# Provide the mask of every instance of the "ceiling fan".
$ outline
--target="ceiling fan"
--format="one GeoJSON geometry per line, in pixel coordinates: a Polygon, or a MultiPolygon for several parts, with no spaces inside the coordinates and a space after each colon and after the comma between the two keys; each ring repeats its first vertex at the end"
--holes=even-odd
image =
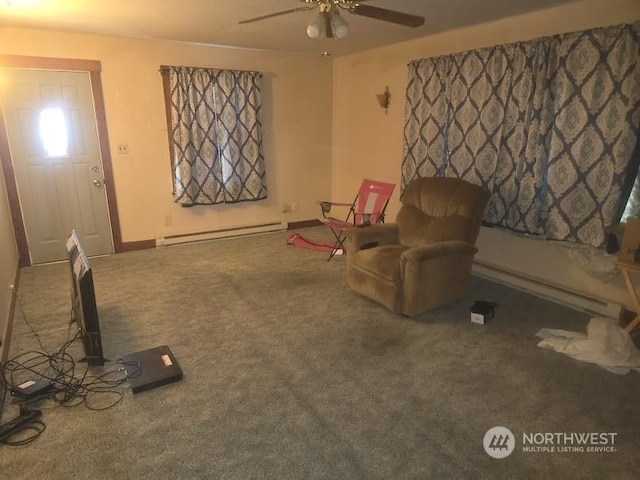
{"type": "Polygon", "coordinates": [[[362,16],[411,27],[419,27],[425,23],[424,17],[378,7],[362,4],[368,0],[299,0],[309,5],[247,19],[239,22],[239,24],[250,23],[288,14],[317,9],[317,13],[307,26],[307,35],[311,38],[327,37],[340,39],[346,37],[349,31],[349,26],[339,12],[343,10],[351,14],[362,16]]]}

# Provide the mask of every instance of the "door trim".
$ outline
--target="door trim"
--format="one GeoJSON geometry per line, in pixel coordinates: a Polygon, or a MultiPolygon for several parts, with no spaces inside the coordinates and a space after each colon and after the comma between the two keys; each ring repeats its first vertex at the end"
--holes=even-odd
{"type": "MultiPolygon", "coordinates": [[[[155,247],[155,242],[151,240],[124,243],[122,239],[109,141],[103,92],[101,80],[101,61],[91,60],[39,57],[12,55],[0,55],[0,66],[9,68],[26,69],[77,71],[88,72],[90,76],[102,165],[105,182],[105,186],[112,240],[115,253],[155,247]]],[[[31,264],[25,228],[21,211],[5,120],[3,105],[0,103],[0,161],[3,171],[18,251],[20,268],[31,264]]]]}

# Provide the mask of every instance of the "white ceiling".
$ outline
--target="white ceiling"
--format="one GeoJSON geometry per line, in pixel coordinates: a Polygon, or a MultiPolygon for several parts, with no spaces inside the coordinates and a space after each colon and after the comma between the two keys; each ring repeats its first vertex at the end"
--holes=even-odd
{"type": "Polygon", "coordinates": [[[342,12],[350,27],[350,34],[344,39],[309,39],[306,35],[306,24],[313,16],[313,11],[292,13],[248,24],[237,24],[242,20],[305,6],[304,0],[0,0],[0,26],[56,30],[152,39],[172,40],[216,45],[318,54],[327,51],[334,55],[343,55],[496,19],[574,2],[577,0],[368,0],[368,5],[424,16],[427,24],[418,28],[411,28],[342,12]]]}

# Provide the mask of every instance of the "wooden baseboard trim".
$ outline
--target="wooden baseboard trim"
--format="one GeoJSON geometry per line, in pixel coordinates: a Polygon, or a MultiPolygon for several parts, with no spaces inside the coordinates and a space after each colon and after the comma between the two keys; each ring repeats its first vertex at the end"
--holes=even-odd
{"type": "Polygon", "coordinates": [[[124,252],[151,249],[155,248],[156,246],[155,240],[141,240],[143,241],[125,242],[122,243],[118,252],[124,252]]]}
{"type": "Polygon", "coordinates": [[[15,310],[17,302],[17,293],[19,288],[20,274],[20,267],[17,265],[13,284],[16,293],[11,294],[10,299],[8,313],[4,330],[2,333],[2,341],[0,345],[0,364],[4,365],[8,359],[15,314],[15,310]]]}
{"type": "Polygon", "coordinates": [[[314,220],[309,220],[289,223],[287,229],[290,230],[301,228],[305,228],[323,225],[321,221],[317,219],[312,219],[314,220]]]}

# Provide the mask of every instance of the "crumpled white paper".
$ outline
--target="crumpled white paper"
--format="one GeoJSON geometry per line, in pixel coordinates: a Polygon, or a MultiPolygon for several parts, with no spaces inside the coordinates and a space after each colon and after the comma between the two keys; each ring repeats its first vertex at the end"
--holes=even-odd
{"type": "Polygon", "coordinates": [[[623,329],[612,319],[597,316],[589,321],[586,334],[558,329],[542,328],[535,335],[544,339],[538,343],[538,347],[547,348],[568,355],[578,360],[596,364],[616,374],[626,374],[632,369],[640,372],[640,352],[635,346],[628,332],[623,329]]]}

